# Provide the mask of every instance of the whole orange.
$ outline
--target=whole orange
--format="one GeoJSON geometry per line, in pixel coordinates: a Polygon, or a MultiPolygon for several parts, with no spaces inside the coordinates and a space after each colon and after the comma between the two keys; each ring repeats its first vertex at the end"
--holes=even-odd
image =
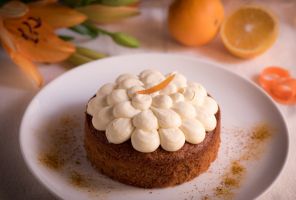
{"type": "Polygon", "coordinates": [[[198,46],[206,44],[212,40],[213,40],[216,35],[223,20],[224,16],[224,8],[220,0],[175,0],[171,5],[169,9],[168,16],[168,25],[169,31],[172,37],[182,44],[189,46],[198,46]]]}

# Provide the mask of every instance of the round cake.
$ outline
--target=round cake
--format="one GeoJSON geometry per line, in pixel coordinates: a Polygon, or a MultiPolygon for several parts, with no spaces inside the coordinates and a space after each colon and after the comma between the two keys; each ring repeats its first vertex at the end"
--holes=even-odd
{"type": "Polygon", "coordinates": [[[220,143],[220,133],[221,113],[218,105],[201,84],[187,81],[185,76],[177,72],[164,75],[158,71],[149,69],[142,72],[138,75],[123,74],[118,77],[115,82],[104,84],[89,101],[87,105],[85,124],[85,134],[84,143],[88,159],[97,170],[113,179],[126,184],[147,188],[152,188],[173,186],[191,180],[207,170],[212,162],[216,159],[220,143]]]}

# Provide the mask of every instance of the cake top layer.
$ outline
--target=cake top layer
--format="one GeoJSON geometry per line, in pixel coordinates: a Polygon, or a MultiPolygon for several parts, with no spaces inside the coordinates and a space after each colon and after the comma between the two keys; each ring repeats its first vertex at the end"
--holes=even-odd
{"type": "Polygon", "coordinates": [[[96,130],[105,131],[107,139],[110,143],[119,144],[131,139],[132,146],[135,150],[146,153],[153,152],[160,146],[167,151],[176,151],[183,147],[185,141],[193,144],[197,144],[203,141],[206,135],[206,131],[211,131],[215,129],[217,122],[215,116],[218,110],[218,105],[215,100],[208,95],[206,90],[201,84],[193,82],[188,82],[185,76],[176,72],[164,76],[160,71],[150,69],[142,71],[139,75],[127,74],[123,74],[119,76],[114,83],[108,83],[104,85],[97,91],[96,96],[89,101],[87,107],[87,113],[92,116],[92,123],[96,130]],[[163,87],[154,87],[158,85],[163,87]]]}

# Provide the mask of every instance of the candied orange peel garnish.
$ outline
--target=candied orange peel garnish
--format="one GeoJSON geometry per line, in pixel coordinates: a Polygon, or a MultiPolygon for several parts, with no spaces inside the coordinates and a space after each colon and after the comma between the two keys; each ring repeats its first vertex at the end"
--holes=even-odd
{"type": "Polygon", "coordinates": [[[137,91],[137,94],[151,94],[155,92],[159,91],[163,89],[174,79],[175,75],[176,74],[171,74],[173,75],[168,76],[165,80],[158,84],[150,88],[143,90],[137,91]]]}
{"type": "Polygon", "coordinates": [[[283,104],[289,105],[296,104],[296,79],[292,77],[291,76],[289,72],[289,71],[284,68],[275,66],[271,66],[264,69],[259,76],[259,80],[258,78],[259,83],[264,90],[275,100],[280,103],[283,104]]]}

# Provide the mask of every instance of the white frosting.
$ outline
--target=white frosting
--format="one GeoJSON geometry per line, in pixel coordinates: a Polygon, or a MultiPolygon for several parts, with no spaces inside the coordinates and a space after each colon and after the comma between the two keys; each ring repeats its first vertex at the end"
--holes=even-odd
{"type": "Polygon", "coordinates": [[[141,112],[133,118],[133,125],[137,128],[145,130],[150,130],[157,129],[158,127],[158,121],[157,119],[151,110],[145,110],[141,112]]]}
{"type": "Polygon", "coordinates": [[[196,119],[192,118],[193,119],[185,119],[182,123],[182,124],[180,128],[183,132],[185,136],[187,142],[194,144],[197,144],[203,141],[205,137],[206,134],[205,129],[202,123],[196,119]]]}
{"type": "Polygon", "coordinates": [[[210,114],[204,109],[197,109],[197,117],[196,117],[203,125],[206,131],[210,131],[214,130],[217,124],[217,121],[214,114],[210,114]]]}
{"type": "Polygon", "coordinates": [[[169,95],[177,92],[178,90],[177,86],[175,84],[171,83],[169,85],[162,90],[161,89],[160,94],[165,94],[169,95]]]}
{"type": "Polygon", "coordinates": [[[98,130],[106,130],[106,128],[109,122],[111,122],[114,118],[113,114],[113,110],[112,106],[109,106],[102,108],[99,112],[95,113],[92,119],[92,123],[94,127],[98,130]]]}
{"type": "Polygon", "coordinates": [[[133,133],[132,132],[131,141],[133,148],[141,152],[146,153],[152,152],[156,150],[159,146],[160,144],[160,140],[158,132],[155,128],[155,130],[147,131],[141,129],[136,129],[133,133]]]}
{"type": "Polygon", "coordinates": [[[129,78],[125,79],[122,81],[118,83],[118,88],[123,89],[128,89],[134,86],[142,86],[143,84],[140,80],[132,78],[129,78]]]}
{"type": "Polygon", "coordinates": [[[132,101],[132,105],[136,108],[141,110],[145,110],[149,109],[152,103],[152,97],[150,95],[142,94],[137,94],[133,96],[132,101]]]}
{"type": "Polygon", "coordinates": [[[216,114],[218,111],[218,105],[214,99],[212,98],[207,96],[206,98],[205,96],[204,102],[203,100],[202,106],[206,112],[208,112],[210,114],[216,114]]]}
{"type": "Polygon", "coordinates": [[[183,147],[183,146],[185,142],[185,137],[183,132],[178,128],[169,128],[167,129],[161,129],[159,130],[160,142],[162,148],[167,151],[176,151],[183,147]]]}
{"type": "Polygon", "coordinates": [[[186,100],[191,101],[195,104],[197,105],[201,105],[202,104],[204,100],[207,95],[207,92],[205,88],[201,85],[197,83],[190,83],[190,84],[187,88],[183,88],[183,94],[186,99],[186,100]]]}
{"type": "Polygon", "coordinates": [[[180,126],[181,124],[181,119],[179,115],[174,111],[171,109],[156,108],[152,108],[153,112],[157,118],[158,119],[158,123],[161,128],[176,128],[180,126]]]}
{"type": "Polygon", "coordinates": [[[95,97],[91,99],[88,103],[87,108],[87,113],[91,115],[92,116],[96,113],[98,113],[103,107],[107,106],[107,104],[106,97],[102,96],[98,96],[100,97],[95,97]]]}
{"type": "Polygon", "coordinates": [[[116,87],[116,84],[112,83],[109,83],[105,84],[97,91],[96,96],[105,96],[111,93],[114,88],[116,87]]]}
{"type": "Polygon", "coordinates": [[[139,76],[141,80],[145,79],[148,75],[153,74],[159,74],[157,75],[163,76],[162,73],[157,70],[152,69],[148,69],[143,71],[142,71],[139,76]]]}
{"type": "Polygon", "coordinates": [[[154,107],[161,108],[168,108],[172,107],[173,103],[172,98],[171,100],[170,96],[166,95],[159,95],[155,97],[154,96],[152,104],[154,107]]]}
{"type": "Polygon", "coordinates": [[[174,103],[180,102],[181,101],[185,101],[185,98],[183,94],[179,93],[174,93],[169,96],[172,98],[172,99],[174,103]]]}
{"type": "Polygon", "coordinates": [[[138,79],[138,78],[136,75],[132,74],[131,74],[126,73],[121,75],[116,79],[116,83],[120,83],[122,81],[126,79],[138,79]]]}
{"type": "Polygon", "coordinates": [[[175,73],[175,76],[171,83],[172,84],[173,84],[179,89],[183,88],[187,86],[187,80],[185,76],[179,73],[175,73]]]}
{"type": "Polygon", "coordinates": [[[152,72],[150,73],[149,73],[145,76],[142,78],[141,77],[141,81],[145,84],[153,84],[155,85],[159,83],[165,79],[165,77],[160,73],[152,72]]]}
{"type": "Polygon", "coordinates": [[[173,107],[174,111],[175,111],[183,118],[189,118],[187,119],[195,118],[196,114],[196,112],[195,107],[191,104],[187,102],[183,101],[180,101],[176,103],[175,104],[173,107]]]}
{"type": "Polygon", "coordinates": [[[134,86],[128,89],[127,92],[129,98],[132,98],[135,94],[136,96],[136,92],[139,91],[146,89],[145,88],[141,86],[137,85],[135,86],[134,86]]]}
{"type": "Polygon", "coordinates": [[[153,152],[160,146],[167,151],[176,151],[183,147],[185,141],[194,144],[202,143],[206,135],[206,131],[211,131],[215,129],[217,124],[215,115],[218,111],[219,107],[215,100],[207,95],[206,89],[200,84],[192,82],[188,82],[185,76],[179,73],[175,73],[173,80],[164,88],[151,94],[138,94],[137,92],[143,90],[148,89],[158,84],[166,78],[158,70],[145,70],[137,76],[132,74],[122,74],[116,79],[116,83],[108,83],[102,86],[97,92],[95,97],[90,100],[87,106],[87,113],[92,116],[92,123],[95,129],[105,131],[107,139],[110,143],[119,144],[131,139],[132,147],[138,151],[145,153],[153,152]]]}
{"type": "Polygon", "coordinates": [[[133,107],[130,101],[124,101],[126,102],[121,102],[115,105],[113,109],[113,114],[115,118],[131,118],[138,114],[141,111],[133,107]]]}
{"type": "Polygon", "coordinates": [[[109,105],[113,105],[121,102],[129,100],[127,93],[127,91],[123,89],[116,89],[112,91],[107,97],[107,102],[109,105]]]}
{"type": "Polygon", "coordinates": [[[119,144],[124,142],[130,139],[131,135],[133,131],[134,127],[132,126],[131,119],[127,118],[119,118],[115,119],[109,123],[106,129],[106,136],[108,140],[110,143],[119,144]]]}

